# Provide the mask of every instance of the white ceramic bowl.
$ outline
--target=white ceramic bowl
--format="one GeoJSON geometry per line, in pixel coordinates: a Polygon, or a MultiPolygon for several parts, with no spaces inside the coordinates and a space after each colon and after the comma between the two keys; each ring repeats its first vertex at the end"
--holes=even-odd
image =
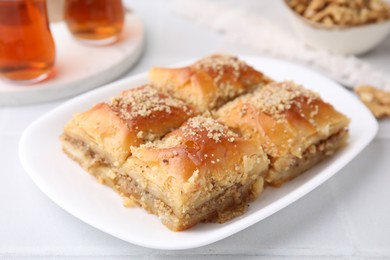
{"type": "Polygon", "coordinates": [[[333,52],[344,54],[362,54],[376,47],[390,32],[390,20],[383,22],[371,24],[347,27],[336,27],[328,28],[318,23],[313,22],[305,18],[298,14],[289,7],[285,0],[283,0],[286,11],[293,27],[297,35],[307,44],[314,47],[326,49],[333,52]]]}

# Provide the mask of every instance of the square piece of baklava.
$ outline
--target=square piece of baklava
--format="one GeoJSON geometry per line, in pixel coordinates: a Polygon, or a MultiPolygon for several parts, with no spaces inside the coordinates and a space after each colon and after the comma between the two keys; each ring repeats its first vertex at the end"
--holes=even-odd
{"type": "Polygon", "coordinates": [[[270,160],[270,168],[266,176],[266,181],[274,186],[278,186],[300,174],[324,158],[334,153],[347,142],[349,119],[338,111],[331,105],[323,101],[319,95],[290,81],[269,84],[255,92],[241,97],[225,105],[215,113],[216,118],[220,121],[238,131],[247,138],[260,143],[270,160]]]}
{"type": "Polygon", "coordinates": [[[109,103],[100,103],[94,106],[88,111],[76,114],[65,126],[61,139],[63,149],[68,155],[101,181],[111,186],[115,186],[116,168],[121,166],[131,154],[130,146],[137,146],[146,142],[152,141],[160,138],[168,132],[178,127],[190,117],[194,115],[193,110],[182,101],[171,97],[158,91],[158,90],[149,85],[144,86],[124,91],[118,96],[114,98],[109,103]]]}
{"type": "Polygon", "coordinates": [[[167,227],[175,231],[185,230],[202,221],[214,221],[223,222],[243,213],[247,207],[247,203],[257,197],[263,190],[263,175],[268,168],[268,159],[258,143],[243,139],[223,125],[211,118],[203,116],[198,116],[190,119],[179,128],[169,133],[160,141],[145,144],[131,149],[132,154],[120,169],[117,189],[124,196],[141,206],[151,213],[156,214],[167,227]]]}
{"type": "Polygon", "coordinates": [[[213,55],[202,59],[189,66],[178,68],[162,68],[156,67],[151,69],[149,73],[149,81],[161,90],[166,92],[191,104],[200,112],[209,111],[218,108],[222,105],[238,96],[249,92],[272,81],[263,74],[236,57],[227,55],[213,55]]]}

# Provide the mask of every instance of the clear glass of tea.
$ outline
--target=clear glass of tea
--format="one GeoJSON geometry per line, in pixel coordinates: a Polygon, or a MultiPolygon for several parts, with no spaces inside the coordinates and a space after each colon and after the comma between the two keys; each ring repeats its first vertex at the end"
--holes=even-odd
{"type": "Polygon", "coordinates": [[[96,45],[101,45],[113,43],[118,39],[123,26],[125,13],[122,2],[121,0],[65,0],[65,20],[68,27],[72,34],[78,39],[84,42],[96,45]]]}
{"type": "Polygon", "coordinates": [[[49,76],[53,68],[55,60],[55,45],[50,31],[46,7],[46,0],[0,0],[0,77],[9,81],[30,84],[44,79],[49,76]]]}

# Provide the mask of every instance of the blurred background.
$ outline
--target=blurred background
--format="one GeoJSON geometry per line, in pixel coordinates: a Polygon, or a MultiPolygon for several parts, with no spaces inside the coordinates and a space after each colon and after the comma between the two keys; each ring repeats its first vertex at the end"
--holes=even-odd
{"type": "MultiPolygon", "coordinates": [[[[201,248],[184,251],[163,251],[147,249],[127,243],[87,225],[64,211],[43,194],[28,177],[19,160],[18,149],[20,138],[24,130],[41,116],[70,99],[76,92],[46,101],[24,104],[0,105],[0,258],[77,258],[96,259],[100,258],[185,259],[207,259],[211,256],[221,259],[255,259],[262,258],[293,259],[333,258],[362,259],[371,258],[390,259],[390,214],[387,199],[390,195],[389,183],[390,125],[389,117],[379,122],[379,133],[371,144],[354,160],[332,179],[292,205],[255,225],[229,238],[201,248]]],[[[227,53],[236,55],[269,56],[292,61],[320,72],[350,88],[360,84],[370,84],[378,88],[390,90],[390,31],[375,33],[384,38],[368,52],[357,55],[333,54],[322,48],[311,47],[294,31],[293,22],[283,0],[123,0],[124,7],[141,21],[144,40],[138,42],[140,54],[129,67],[121,71],[117,65],[109,81],[128,77],[146,72],[151,66],[165,66],[200,58],[213,53],[227,53]]],[[[39,96],[39,87],[58,83],[65,84],[70,77],[61,78],[65,73],[77,70],[82,60],[87,62],[95,57],[90,52],[108,53],[101,65],[122,57],[128,43],[123,39],[112,45],[95,47],[85,46],[71,41],[67,32],[61,48],[70,52],[57,52],[57,77],[32,87],[0,85],[0,96],[13,92],[1,100],[9,102],[17,93],[26,92],[39,96]],[[67,70],[62,67],[61,60],[74,59],[70,45],[82,52],[76,54],[79,60],[67,70]]],[[[47,0],[52,26],[62,26],[62,0],[47,0]]],[[[373,36],[371,31],[362,33],[353,41],[360,42],[373,36]]],[[[130,30],[126,35],[130,41],[136,32],[130,30]]],[[[85,81],[75,86],[81,90],[85,81]]],[[[99,87],[104,84],[96,84],[92,87],[99,87]]],[[[99,65],[92,68],[102,69],[99,65]]]]}

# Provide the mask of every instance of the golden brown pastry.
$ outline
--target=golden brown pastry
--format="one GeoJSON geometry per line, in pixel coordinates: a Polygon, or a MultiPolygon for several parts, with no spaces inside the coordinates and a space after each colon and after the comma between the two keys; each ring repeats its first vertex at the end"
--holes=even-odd
{"type": "Polygon", "coordinates": [[[214,55],[202,59],[190,66],[179,68],[152,68],[149,73],[149,80],[158,88],[193,105],[199,112],[203,112],[217,108],[238,96],[270,82],[270,80],[260,72],[241,61],[237,57],[225,55],[214,55]]]}
{"type": "Polygon", "coordinates": [[[246,137],[261,143],[270,160],[270,169],[266,177],[266,181],[274,186],[278,186],[298,175],[325,157],[332,154],[339,148],[345,144],[347,137],[349,120],[342,114],[337,111],[329,104],[325,102],[315,93],[291,82],[283,82],[279,83],[272,83],[253,93],[239,98],[229,103],[216,112],[218,120],[242,133],[246,137]]]}
{"type": "Polygon", "coordinates": [[[244,212],[249,201],[257,197],[263,189],[263,180],[262,175],[268,167],[268,160],[258,143],[243,139],[223,125],[210,118],[199,116],[190,119],[178,129],[170,133],[159,142],[150,143],[136,147],[132,147],[132,155],[121,168],[117,188],[120,192],[150,212],[156,214],[166,226],[175,231],[187,229],[201,221],[217,220],[222,222],[244,212]]]}
{"type": "Polygon", "coordinates": [[[192,109],[180,100],[168,96],[159,92],[153,87],[147,85],[142,87],[124,91],[118,96],[112,99],[110,103],[101,103],[96,105],[89,110],[75,115],[71,121],[67,123],[64,129],[64,133],[61,138],[64,151],[72,158],[77,161],[85,168],[108,184],[113,185],[112,180],[115,176],[112,167],[120,167],[131,153],[130,146],[136,146],[160,138],[168,132],[178,127],[191,116],[194,114],[192,109]]]}
{"type": "Polygon", "coordinates": [[[272,83],[268,78],[236,58],[231,56],[214,55],[201,60],[190,66],[176,69],[153,68],[149,75],[152,84],[125,91],[107,103],[99,103],[86,112],[77,114],[66,124],[61,140],[64,151],[73,159],[102,182],[112,187],[124,197],[126,204],[136,204],[159,217],[168,228],[175,231],[185,230],[203,221],[223,222],[244,213],[249,202],[258,197],[264,187],[264,180],[272,185],[277,186],[298,175],[325,157],[333,153],[346,142],[349,120],[314,93],[291,82],[272,83]]]}

